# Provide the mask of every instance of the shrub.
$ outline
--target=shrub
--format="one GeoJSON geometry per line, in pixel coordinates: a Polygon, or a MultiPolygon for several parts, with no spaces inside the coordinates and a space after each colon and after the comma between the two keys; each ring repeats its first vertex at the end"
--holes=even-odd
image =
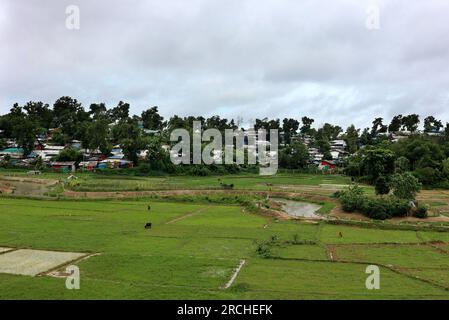
{"type": "Polygon", "coordinates": [[[375,184],[375,191],[377,195],[385,195],[389,193],[390,191],[390,187],[388,179],[384,176],[382,175],[377,178],[375,184]]]}
{"type": "Polygon", "coordinates": [[[427,207],[423,205],[418,205],[417,210],[415,211],[413,216],[417,218],[423,219],[428,217],[427,207]]]}
{"type": "Polygon", "coordinates": [[[402,217],[407,215],[409,211],[408,201],[392,196],[384,198],[376,198],[372,199],[365,196],[362,189],[355,185],[341,192],[338,197],[344,211],[349,212],[357,211],[372,219],[379,220],[384,220],[393,217],[402,217]]]}
{"type": "Polygon", "coordinates": [[[409,211],[409,206],[408,201],[402,200],[395,197],[391,197],[385,201],[388,206],[389,214],[393,217],[402,217],[407,216],[407,215],[409,211]]]}
{"type": "Polygon", "coordinates": [[[393,194],[397,197],[401,199],[410,200],[414,200],[417,194],[421,189],[421,184],[417,178],[410,173],[406,172],[408,173],[396,174],[392,176],[391,185],[393,189],[393,194]]]}
{"type": "Polygon", "coordinates": [[[151,171],[151,165],[148,163],[140,163],[136,169],[139,174],[144,175],[148,175],[151,171]]]}
{"type": "Polygon", "coordinates": [[[436,169],[429,167],[425,167],[423,168],[419,168],[417,169],[413,172],[414,176],[418,178],[421,183],[428,186],[437,184],[438,182],[442,180],[442,176],[441,172],[437,169],[436,169]]]}
{"type": "Polygon", "coordinates": [[[339,190],[335,192],[331,195],[331,198],[336,198],[336,199],[340,198],[340,197],[344,191],[339,190]]]}
{"type": "Polygon", "coordinates": [[[226,190],[232,190],[234,188],[234,184],[232,184],[220,183],[221,187],[226,190]]]}
{"type": "Polygon", "coordinates": [[[363,189],[361,188],[357,185],[352,185],[345,190],[340,192],[339,197],[339,199],[342,205],[344,211],[351,212],[358,211],[356,210],[361,210],[363,206],[363,203],[365,200],[363,189]]]}
{"type": "Polygon", "coordinates": [[[207,176],[211,175],[211,171],[206,167],[201,165],[195,165],[191,167],[191,171],[189,172],[193,175],[198,176],[207,176]]]}
{"type": "Polygon", "coordinates": [[[398,173],[403,173],[409,171],[410,166],[410,162],[406,157],[400,156],[395,162],[395,172],[398,173]]]}
{"type": "Polygon", "coordinates": [[[362,210],[364,214],[368,217],[372,219],[379,220],[385,220],[392,217],[391,216],[389,210],[388,204],[386,202],[378,200],[365,199],[362,210]]]}

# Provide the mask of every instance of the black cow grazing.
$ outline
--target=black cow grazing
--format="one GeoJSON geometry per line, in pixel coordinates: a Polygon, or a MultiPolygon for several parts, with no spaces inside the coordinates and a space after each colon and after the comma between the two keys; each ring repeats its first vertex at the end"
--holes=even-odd
{"type": "Polygon", "coordinates": [[[151,210],[151,206],[149,205],[148,204],[147,210],[150,211],[151,210]]]}
{"type": "Polygon", "coordinates": [[[151,229],[152,225],[152,223],[148,222],[150,223],[146,223],[145,225],[145,229],[151,229]]]}

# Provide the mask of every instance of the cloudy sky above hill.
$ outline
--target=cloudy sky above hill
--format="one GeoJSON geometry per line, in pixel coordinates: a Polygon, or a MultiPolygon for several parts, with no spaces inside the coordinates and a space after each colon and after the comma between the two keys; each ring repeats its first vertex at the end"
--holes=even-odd
{"type": "Polygon", "coordinates": [[[430,114],[449,122],[449,22],[449,1],[443,0],[220,0],[123,1],[119,0],[37,1],[1,0],[0,5],[0,114],[6,113],[14,102],[22,104],[30,100],[39,100],[52,104],[59,96],[68,95],[78,99],[87,109],[91,102],[106,102],[109,107],[115,106],[120,99],[129,102],[133,113],[138,113],[150,106],[157,105],[164,116],[190,114],[208,116],[216,114],[228,117],[242,117],[246,122],[258,117],[277,118],[311,116],[319,124],[330,122],[346,126],[353,123],[359,126],[368,126],[374,117],[382,116],[388,120],[395,114],[417,113],[423,116],[430,114]],[[74,4],[80,9],[80,30],[69,30],[66,26],[66,8],[74,4]],[[367,21],[374,17],[373,5],[379,9],[380,29],[367,28],[367,21]]]}

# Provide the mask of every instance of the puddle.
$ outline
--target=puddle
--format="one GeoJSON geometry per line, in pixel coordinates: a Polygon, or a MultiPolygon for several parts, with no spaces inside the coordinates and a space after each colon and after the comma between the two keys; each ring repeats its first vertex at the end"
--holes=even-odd
{"type": "Polygon", "coordinates": [[[290,215],[295,217],[312,218],[323,218],[319,214],[315,213],[322,207],[316,204],[304,202],[289,200],[278,198],[270,198],[274,201],[280,203],[283,211],[290,215]]]}

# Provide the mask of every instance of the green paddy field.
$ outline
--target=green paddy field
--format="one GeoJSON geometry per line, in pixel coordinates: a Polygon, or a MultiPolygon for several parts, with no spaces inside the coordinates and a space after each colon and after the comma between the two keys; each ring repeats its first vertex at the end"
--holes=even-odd
{"type": "MultiPolygon", "coordinates": [[[[80,268],[80,290],[66,290],[65,279],[43,274],[34,277],[0,273],[0,299],[449,299],[449,232],[414,230],[393,230],[383,228],[337,225],[322,221],[283,220],[260,214],[231,201],[207,201],[162,199],[147,197],[123,199],[69,199],[65,197],[32,199],[3,196],[0,200],[0,247],[90,253],[94,254],[87,259],[71,262],[80,268]],[[380,267],[380,290],[369,290],[365,287],[366,267],[374,264],[380,267]],[[270,239],[277,239],[269,248],[269,254],[261,255],[257,248],[270,243],[270,239]],[[230,286],[225,287],[242,260],[244,264],[230,286]],[[147,221],[152,221],[152,229],[143,228],[147,221]]],[[[289,185],[316,186],[322,184],[343,184],[349,182],[343,177],[327,177],[280,176],[266,186],[267,181],[258,177],[226,178],[235,182],[237,189],[280,188],[280,184],[289,185]]],[[[111,178],[83,178],[82,190],[128,190],[135,179],[115,180],[111,178]]],[[[177,178],[169,184],[182,184],[182,189],[211,188],[217,185],[217,178],[177,178]]],[[[139,178],[141,185],[150,189],[159,187],[162,178],[139,178]]]]}

